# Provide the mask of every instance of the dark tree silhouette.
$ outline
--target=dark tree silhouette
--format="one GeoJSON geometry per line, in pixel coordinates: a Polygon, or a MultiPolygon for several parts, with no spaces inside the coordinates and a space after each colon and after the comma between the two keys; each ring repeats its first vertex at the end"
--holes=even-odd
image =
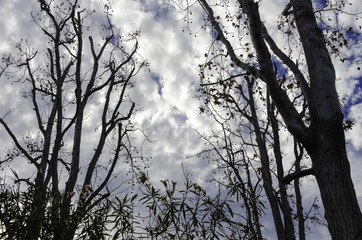
{"type": "MultiPolygon", "coordinates": [[[[320,190],[329,231],[333,239],[358,239],[358,233],[362,231],[362,215],[359,207],[350,172],[350,166],[347,156],[345,142],[343,116],[335,84],[336,80],[335,70],[330,55],[338,53],[338,47],[346,46],[346,39],[337,47],[332,44],[330,53],[327,48],[331,42],[327,41],[321,28],[318,24],[313,5],[311,0],[290,1],[283,12],[289,22],[296,30],[301,42],[305,65],[293,61],[291,57],[284,53],[269,34],[263,22],[259,12],[259,1],[247,0],[211,2],[206,0],[197,1],[206,13],[206,27],[210,27],[214,39],[213,43],[217,51],[211,56],[206,54],[208,61],[204,68],[220,67],[221,63],[231,62],[229,70],[230,76],[221,79],[211,75],[207,78],[201,73],[204,83],[211,85],[211,81],[217,78],[219,85],[234,81],[236,86],[240,85],[245,86],[237,77],[244,75],[250,79],[255,79],[261,88],[270,95],[273,104],[280,115],[287,129],[305,149],[312,161],[312,169],[297,172],[284,178],[285,182],[310,174],[314,174],[320,190]],[[238,41],[233,38],[239,32],[250,38],[251,44],[238,45],[238,41]],[[227,8],[231,5],[237,7],[240,11],[232,12],[227,8]],[[284,77],[278,77],[283,68],[288,70],[284,77]],[[215,13],[216,9],[224,11],[225,15],[215,13]],[[297,91],[289,92],[294,87],[297,91]],[[232,33],[232,28],[237,30],[232,33]]],[[[292,239],[281,229],[288,227],[278,224],[277,231],[279,239],[292,239]]],[[[257,125],[253,124],[256,137],[258,142],[257,125]]],[[[226,95],[224,101],[232,101],[226,95]]],[[[217,101],[221,96],[213,95],[217,101]]],[[[252,124],[254,119],[246,117],[252,124]]],[[[264,185],[267,196],[269,190],[264,185]]],[[[259,141],[266,141],[262,137],[259,141]]],[[[339,29],[341,35],[343,30],[339,29]]],[[[259,149],[261,155],[263,150],[259,149]]],[[[271,123],[273,127],[273,118],[271,123]]]]}
{"type": "Polygon", "coordinates": [[[128,91],[133,85],[133,78],[141,68],[147,67],[147,62],[138,60],[137,53],[138,48],[137,33],[131,34],[126,38],[116,34],[110,18],[110,6],[106,5],[103,28],[98,28],[105,36],[92,36],[89,30],[91,23],[87,19],[93,12],[84,8],[76,1],[66,1],[60,4],[53,1],[39,0],[39,11],[32,13],[33,22],[42,30],[43,49],[33,50],[25,40],[17,46],[22,58],[16,62],[8,60],[2,74],[6,74],[6,68],[14,67],[13,74],[22,73],[17,81],[24,86],[25,91],[24,96],[30,100],[33,108],[33,116],[37,123],[32,129],[32,134],[17,136],[4,116],[0,121],[14,144],[14,151],[10,152],[4,161],[11,164],[13,158],[18,157],[30,163],[29,169],[34,169],[34,177],[23,179],[14,172],[17,183],[25,184],[27,193],[18,197],[25,199],[18,215],[24,218],[15,220],[15,216],[3,216],[2,223],[5,227],[1,233],[3,237],[21,239],[73,239],[77,231],[82,232],[89,225],[95,227],[92,222],[82,223],[84,219],[88,221],[97,215],[99,211],[107,209],[108,200],[115,186],[111,187],[109,185],[119,172],[119,165],[127,160],[132,161],[133,147],[129,136],[134,130],[130,121],[135,112],[135,103],[128,97],[128,91]],[[94,103],[98,104],[97,109],[91,107],[94,103]]]}

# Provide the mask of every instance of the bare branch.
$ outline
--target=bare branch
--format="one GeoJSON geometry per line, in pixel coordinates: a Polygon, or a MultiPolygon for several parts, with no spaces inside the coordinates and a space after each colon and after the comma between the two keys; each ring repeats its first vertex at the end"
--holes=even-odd
{"type": "Polygon", "coordinates": [[[310,169],[302,170],[300,170],[300,171],[289,174],[284,177],[283,176],[282,182],[286,184],[288,184],[294,180],[298,178],[299,178],[310,175],[314,175],[314,171],[311,167],[310,169]]]}
{"type": "MultiPolygon", "coordinates": [[[[123,145],[123,137],[127,132],[127,130],[126,129],[122,135],[122,125],[120,122],[118,125],[118,139],[117,144],[111,166],[107,173],[107,174],[103,181],[99,186],[89,197],[86,201],[85,204],[85,206],[89,205],[92,200],[101,192],[108,183],[110,178],[111,177],[118,162],[120,156],[120,152],[123,145]]],[[[85,186],[83,186],[83,191],[85,190],[85,186]]]]}
{"type": "Polygon", "coordinates": [[[292,8],[292,1],[294,0],[290,0],[290,2],[288,2],[288,3],[282,12],[283,17],[284,16],[287,16],[293,13],[292,12],[290,9],[292,8]]]}
{"type": "Polygon", "coordinates": [[[199,2],[206,12],[208,16],[208,18],[210,22],[216,31],[218,35],[217,37],[225,46],[227,50],[230,57],[234,64],[248,72],[252,75],[260,79],[265,80],[265,79],[258,69],[243,62],[236,56],[234,49],[230,42],[228,41],[223,32],[221,28],[219,23],[217,22],[212,9],[209,5],[205,0],[199,0],[199,2]]]}
{"type": "Polygon", "coordinates": [[[13,141],[15,145],[26,158],[37,168],[39,168],[39,164],[36,161],[21,145],[14,134],[6,123],[2,118],[0,118],[0,122],[4,127],[7,132],[13,141]]]}
{"type": "Polygon", "coordinates": [[[306,99],[309,101],[309,86],[304,76],[301,72],[296,64],[286,55],[280,49],[276,44],[269,34],[264,24],[262,24],[263,36],[266,41],[271,49],[274,53],[274,54],[278,56],[281,61],[288,66],[291,71],[293,72],[301,87],[303,93],[306,99]]]}

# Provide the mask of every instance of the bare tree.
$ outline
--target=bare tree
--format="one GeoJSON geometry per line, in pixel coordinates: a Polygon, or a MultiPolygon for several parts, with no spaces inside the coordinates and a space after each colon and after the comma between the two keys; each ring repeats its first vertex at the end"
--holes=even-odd
{"type": "MultiPolygon", "coordinates": [[[[33,50],[25,40],[18,45],[22,59],[14,67],[23,74],[17,82],[26,86],[24,96],[31,101],[38,132],[21,137],[16,135],[5,118],[1,118],[0,122],[15,145],[14,151],[7,155],[7,162],[18,156],[29,162],[35,171],[34,177],[21,178],[16,175],[16,181],[26,185],[31,203],[28,209],[19,208],[26,213],[26,217],[18,232],[22,232],[16,239],[73,239],[83,219],[108,200],[114,188],[109,185],[119,172],[120,163],[127,160],[132,161],[133,146],[131,144],[130,134],[134,131],[130,121],[135,111],[135,103],[128,97],[128,91],[133,85],[133,78],[141,68],[147,67],[147,63],[137,57],[138,44],[137,39],[138,33],[131,34],[125,38],[116,33],[110,18],[110,6],[106,4],[103,28],[98,30],[105,35],[101,38],[90,35],[91,23],[87,19],[93,12],[81,7],[77,0],[58,3],[53,1],[39,0],[39,11],[31,13],[33,20],[43,33],[43,48],[37,51],[33,50]],[[92,127],[88,127],[89,122],[92,127]],[[94,104],[98,105],[95,109],[94,104]]],[[[9,221],[2,233],[11,236],[11,226],[15,221],[9,221]]]]}
{"type": "MultiPolygon", "coordinates": [[[[255,79],[269,94],[284,123],[288,130],[303,146],[311,158],[312,164],[312,169],[286,176],[292,179],[314,173],[320,190],[329,231],[333,239],[361,239],[360,234],[362,230],[362,215],[359,207],[350,172],[350,166],[346,152],[343,122],[343,117],[335,85],[336,75],[323,32],[317,23],[312,1],[306,0],[290,1],[283,13],[296,28],[301,42],[304,55],[306,74],[301,68],[301,64],[293,61],[291,57],[284,53],[269,34],[260,16],[259,9],[260,2],[252,0],[222,1],[214,3],[204,0],[197,1],[202,7],[207,15],[206,20],[214,38],[213,43],[219,52],[213,55],[221,62],[231,61],[231,68],[236,75],[245,74],[255,79]],[[233,36],[223,24],[226,24],[231,21],[230,27],[236,28],[236,34],[242,31],[246,32],[252,44],[236,45],[238,40],[232,40],[233,36]],[[288,69],[287,78],[277,78],[278,74],[282,68],[288,69]],[[215,13],[215,9],[222,7],[226,11],[225,18],[215,13]],[[231,3],[240,10],[232,14],[227,9],[231,3]],[[295,87],[299,90],[289,95],[287,89],[295,87]],[[294,101],[299,98],[303,101],[294,101]]],[[[278,234],[278,239],[284,239],[283,234],[278,234]]],[[[231,76],[228,80],[234,80],[231,76]]]]}

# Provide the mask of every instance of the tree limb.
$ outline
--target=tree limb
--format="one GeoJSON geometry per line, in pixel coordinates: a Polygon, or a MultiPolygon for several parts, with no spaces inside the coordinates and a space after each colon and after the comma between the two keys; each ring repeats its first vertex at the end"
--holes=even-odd
{"type": "Polygon", "coordinates": [[[282,178],[282,182],[286,184],[288,184],[295,179],[310,175],[314,175],[314,171],[313,168],[309,168],[311,169],[307,169],[296,172],[289,174],[282,178]]]}
{"type": "Polygon", "coordinates": [[[262,26],[263,36],[265,40],[275,55],[277,55],[280,60],[285,64],[288,66],[288,67],[293,73],[297,79],[301,87],[301,89],[304,95],[309,102],[309,86],[304,76],[299,69],[295,63],[284,53],[281,50],[274,41],[269,34],[264,24],[262,22],[262,26]]]}
{"type": "Polygon", "coordinates": [[[15,145],[20,151],[21,153],[25,155],[25,156],[30,162],[36,166],[36,168],[39,168],[39,164],[36,161],[21,145],[14,134],[13,133],[9,127],[2,118],[0,118],[0,122],[4,127],[7,132],[13,141],[15,145]]]}
{"type": "Polygon", "coordinates": [[[199,0],[199,2],[206,12],[208,16],[208,18],[210,22],[215,29],[218,35],[217,37],[225,46],[227,50],[230,57],[234,64],[248,72],[254,76],[258,78],[263,80],[265,79],[260,72],[260,70],[241,61],[236,55],[233,47],[229,41],[226,38],[221,28],[219,23],[217,22],[212,9],[209,5],[205,0],[199,0]]]}
{"type": "Polygon", "coordinates": [[[282,12],[283,17],[284,16],[287,16],[293,12],[290,10],[292,6],[292,0],[290,0],[290,1],[286,6],[282,12]]]}

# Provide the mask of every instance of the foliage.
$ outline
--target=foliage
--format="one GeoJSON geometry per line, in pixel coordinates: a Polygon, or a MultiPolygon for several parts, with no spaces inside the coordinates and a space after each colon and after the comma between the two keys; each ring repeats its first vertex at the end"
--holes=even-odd
{"type": "MultiPolygon", "coordinates": [[[[132,196],[114,196],[99,202],[92,210],[87,212],[78,226],[74,239],[206,239],[255,239],[253,231],[244,216],[238,214],[235,210],[241,204],[237,196],[233,202],[220,187],[212,198],[201,186],[191,180],[192,172],[184,170],[185,181],[183,187],[178,187],[176,182],[169,180],[161,180],[162,188],[154,187],[147,176],[140,184],[140,193],[132,196]]],[[[11,187],[2,182],[0,196],[0,209],[1,239],[22,239],[26,234],[26,220],[31,213],[33,197],[31,189],[22,190],[18,187],[11,187]]],[[[54,206],[49,204],[45,211],[45,217],[38,237],[42,239],[55,239],[53,232],[54,224],[51,217],[54,206]]],[[[231,195],[237,195],[234,191],[231,195]]],[[[73,218],[68,221],[75,221],[73,218]]]]}
{"type": "Polygon", "coordinates": [[[203,188],[190,180],[192,172],[184,170],[185,181],[183,187],[177,188],[177,182],[168,180],[161,180],[164,188],[163,191],[152,186],[148,180],[143,185],[143,196],[140,200],[141,204],[148,209],[147,225],[145,228],[149,239],[222,239],[246,239],[248,235],[247,230],[244,226],[241,216],[234,212],[235,204],[227,198],[223,199],[221,191],[214,197],[209,196],[203,188]]]}
{"type": "MultiPolygon", "coordinates": [[[[134,239],[133,235],[132,220],[132,205],[136,198],[129,199],[127,195],[121,200],[117,196],[101,201],[94,207],[92,211],[88,211],[77,228],[77,233],[74,239],[134,239]]],[[[28,188],[21,190],[20,185],[14,186],[7,185],[3,181],[0,186],[0,222],[1,228],[0,239],[24,239],[27,235],[26,223],[32,211],[34,190],[33,188],[28,188]]],[[[45,209],[43,221],[41,224],[42,228],[37,238],[44,239],[55,239],[54,232],[55,225],[51,217],[55,207],[49,203],[45,209]]],[[[69,222],[77,221],[70,217],[69,222]]],[[[57,205],[59,212],[62,205],[57,205]]],[[[50,202],[51,195],[48,196],[50,202]]]]}

